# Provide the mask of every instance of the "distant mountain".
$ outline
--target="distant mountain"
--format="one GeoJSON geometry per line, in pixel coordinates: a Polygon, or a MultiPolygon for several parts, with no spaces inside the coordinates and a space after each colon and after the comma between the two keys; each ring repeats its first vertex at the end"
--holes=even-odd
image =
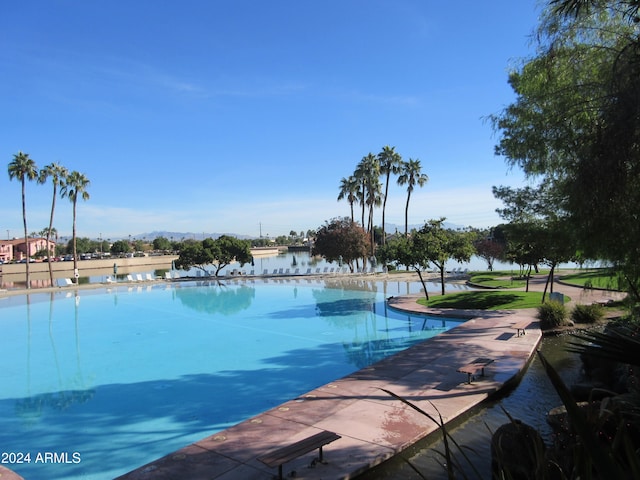
{"type": "Polygon", "coordinates": [[[156,238],[161,237],[176,241],[178,240],[187,239],[202,240],[206,238],[211,238],[215,239],[223,235],[226,235],[241,239],[250,239],[254,237],[243,235],[239,235],[232,233],[210,233],[202,232],[198,233],[190,232],[181,232],[159,231],[154,231],[147,233],[141,233],[133,236],[130,238],[141,239],[146,239],[147,241],[151,241],[156,238]]]}
{"type": "MultiPolygon", "coordinates": [[[[388,234],[392,234],[396,232],[400,233],[404,233],[405,228],[404,224],[400,225],[387,223],[384,231],[388,234]]],[[[444,221],[443,226],[445,229],[449,229],[456,230],[465,228],[467,227],[460,225],[444,221]]],[[[409,224],[408,227],[409,232],[414,229],[418,230],[424,226],[424,222],[423,224],[409,224]]]]}
{"type": "MultiPolygon", "coordinates": [[[[252,239],[257,237],[245,235],[238,235],[234,233],[210,233],[200,232],[202,233],[186,232],[155,231],[151,232],[134,235],[130,238],[141,239],[145,239],[149,242],[158,237],[163,237],[175,241],[183,239],[189,239],[202,240],[206,238],[211,238],[215,239],[223,235],[226,235],[241,239],[252,239]]],[[[404,225],[388,224],[385,230],[388,234],[396,233],[394,232],[404,233],[404,225]]],[[[444,222],[444,228],[451,229],[457,230],[466,227],[448,222],[444,222]]],[[[422,228],[424,224],[411,224],[408,226],[409,230],[422,228]]]]}

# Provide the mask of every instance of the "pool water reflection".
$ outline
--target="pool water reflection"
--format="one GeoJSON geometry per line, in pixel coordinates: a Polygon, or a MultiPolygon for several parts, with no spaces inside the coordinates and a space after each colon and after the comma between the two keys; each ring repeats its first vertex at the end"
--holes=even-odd
{"type": "Polygon", "coordinates": [[[384,297],[418,289],[415,285],[391,284],[353,278],[346,282],[318,278],[276,281],[192,282],[168,284],[127,285],[97,290],[69,290],[18,297],[7,297],[0,308],[3,328],[4,348],[0,351],[2,392],[0,399],[0,446],[14,452],[56,452],[79,453],[80,463],[11,465],[24,478],[93,479],[112,478],[323,384],[343,376],[457,325],[459,321],[402,314],[386,308],[384,297]]]}

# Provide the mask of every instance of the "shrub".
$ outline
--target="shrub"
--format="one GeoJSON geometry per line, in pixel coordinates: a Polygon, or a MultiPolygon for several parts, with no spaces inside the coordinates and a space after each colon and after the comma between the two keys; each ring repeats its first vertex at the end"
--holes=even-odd
{"type": "Polygon", "coordinates": [[[576,323],[594,323],[601,320],[604,316],[604,308],[600,305],[596,304],[588,305],[581,304],[577,304],[574,308],[571,313],[571,319],[576,323]]]}
{"type": "Polygon", "coordinates": [[[567,315],[565,305],[557,301],[548,301],[538,307],[538,317],[540,320],[540,328],[543,330],[549,329],[564,325],[567,315]]]}

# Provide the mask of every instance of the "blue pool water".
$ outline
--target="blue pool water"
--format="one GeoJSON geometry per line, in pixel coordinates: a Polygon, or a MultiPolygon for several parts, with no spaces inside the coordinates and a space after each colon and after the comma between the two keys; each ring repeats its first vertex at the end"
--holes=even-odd
{"type": "Polygon", "coordinates": [[[458,324],[456,320],[411,316],[386,309],[384,297],[415,290],[415,286],[354,281],[346,285],[317,279],[274,282],[191,283],[73,291],[4,298],[0,303],[3,345],[0,354],[0,452],[4,452],[4,465],[28,479],[103,479],[112,478],[374,362],[458,324]],[[29,454],[30,463],[15,463],[24,457],[29,454]]]}

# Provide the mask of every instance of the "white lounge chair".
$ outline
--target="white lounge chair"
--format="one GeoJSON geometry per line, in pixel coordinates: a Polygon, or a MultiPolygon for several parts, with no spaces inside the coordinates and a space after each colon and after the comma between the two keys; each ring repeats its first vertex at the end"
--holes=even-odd
{"type": "Polygon", "coordinates": [[[73,281],[69,278],[62,278],[64,279],[59,279],[58,283],[59,287],[67,286],[71,286],[73,285],[73,281]]]}
{"type": "Polygon", "coordinates": [[[170,280],[172,279],[171,272],[165,272],[165,278],[166,280],[170,280]]]}
{"type": "Polygon", "coordinates": [[[141,282],[143,281],[143,278],[141,274],[136,274],[136,278],[135,276],[136,281],[141,282]]]}
{"type": "Polygon", "coordinates": [[[132,275],[130,274],[128,274],[126,278],[127,278],[127,281],[132,282],[134,282],[135,281],[132,275]]]}
{"type": "Polygon", "coordinates": [[[146,272],[145,277],[146,281],[154,281],[155,279],[151,274],[147,273],[146,272]]]}

